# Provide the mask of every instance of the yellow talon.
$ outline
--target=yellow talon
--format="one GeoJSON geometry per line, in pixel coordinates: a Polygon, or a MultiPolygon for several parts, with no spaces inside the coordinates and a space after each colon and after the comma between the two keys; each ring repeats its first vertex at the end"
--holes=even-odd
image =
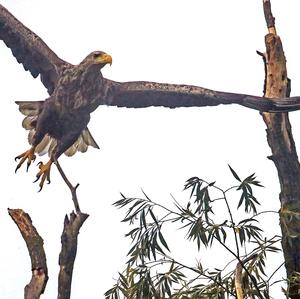
{"type": "Polygon", "coordinates": [[[27,166],[26,170],[28,171],[29,167],[31,164],[31,162],[34,162],[36,158],[36,155],[34,154],[35,148],[34,146],[28,150],[21,154],[16,157],[15,156],[15,161],[21,159],[17,166],[15,170],[16,173],[17,171],[26,160],[27,160],[27,166]]]}
{"type": "Polygon", "coordinates": [[[36,180],[33,182],[37,182],[41,177],[41,180],[39,184],[40,189],[39,192],[42,190],[45,180],[47,179],[47,182],[50,183],[50,172],[51,166],[53,162],[50,160],[45,164],[44,164],[41,162],[38,163],[40,170],[37,174],[36,176],[36,180]]]}

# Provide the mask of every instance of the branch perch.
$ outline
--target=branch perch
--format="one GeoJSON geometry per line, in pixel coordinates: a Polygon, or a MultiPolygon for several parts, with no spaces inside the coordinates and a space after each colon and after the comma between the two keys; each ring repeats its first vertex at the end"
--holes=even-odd
{"type": "Polygon", "coordinates": [[[30,216],[21,209],[8,209],[9,214],[18,227],[21,234],[25,242],[30,256],[31,262],[32,276],[31,280],[29,284],[25,286],[24,293],[24,299],[38,299],[45,289],[48,279],[48,273],[45,252],[43,246],[43,240],[38,233],[36,229],[33,225],[30,216]]]}
{"type": "Polygon", "coordinates": [[[57,167],[58,170],[61,176],[66,184],[70,190],[72,197],[72,201],[73,201],[76,213],[81,213],[77,196],[77,191],[76,193],[78,186],[79,188],[79,184],[78,184],[74,187],[68,179],[62,168],[59,163],[58,160],[55,160],[54,162],[57,167]]]}
{"type": "Polygon", "coordinates": [[[70,298],[71,291],[72,277],[75,259],[76,259],[78,239],[79,230],[89,215],[81,212],[76,192],[79,184],[74,187],[69,180],[60,165],[56,159],[55,163],[64,181],[69,188],[72,196],[72,200],[74,204],[76,213],[72,212],[69,218],[66,214],[64,221],[64,226],[63,231],[61,237],[61,242],[62,246],[61,251],[59,256],[59,260],[60,270],[58,278],[58,299],[66,299],[70,298]]]}
{"type": "Polygon", "coordinates": [[[79,212],[76,215],[73,211],[68,218],[67,214],[65,217],[63,232],[61,238],[62,248],[59,256],[59,260],[60,270],[58,280],[58,299],[66,299],[70,298],[73,269],[77,251],[77,243],[79,231],[81,227],[89,215],[79,212]]]}

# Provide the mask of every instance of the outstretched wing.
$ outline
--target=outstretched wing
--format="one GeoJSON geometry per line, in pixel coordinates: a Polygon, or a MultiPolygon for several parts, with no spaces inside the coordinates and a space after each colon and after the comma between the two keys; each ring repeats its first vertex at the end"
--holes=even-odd
{"type": "Polygon", "coordinates": [[[104,79],[103,86],[99,89],[97,97],[100,105],[105,105],[132,108],[140,108],[154,106],[161,106],[170,108],[185,107],[193,107],[214,106],[222,104],[237,104],[261,111],[268,112],[284,112],[298,110],[300,109],[300,97],[280,99],[270,99],[262,97],[242,94],[231,93],[216,91],[196,86],[186,85],[181,85],[139,81],[133,82],[126,82],[122,83],[104,79]]]}
{"type": "Polygon", "coordinates": [[[65,65],[68,65],[68,63],[60,59],[43,41],[40,37],[26,27],[19,21],[6,9],[0,4],[0,39],[9,47],[19,63],[23,64],[25,70],[29,70],[35,79],[40,74],[41,81],[47,89],[49,94],[53,92],[58,80],[60,72],[65,65]]]}

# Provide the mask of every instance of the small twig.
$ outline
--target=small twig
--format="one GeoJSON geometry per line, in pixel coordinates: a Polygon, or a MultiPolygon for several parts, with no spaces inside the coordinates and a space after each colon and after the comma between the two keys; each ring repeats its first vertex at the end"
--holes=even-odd
{"type": "Polygon", "coordinates": [[[264,66],[264,71],[265,75],[263,89],[263,95],[264,97],[266,92],[267,76],[267,61],[266,54],[259,51],[256,51],[257,54],[262,57],[263,62],[264,66]]]}
{"type": "Polygon", "coordinates": [[[236,250],[238,259],[239,258],[240,258],[239,246],[237,236],[236,228],[232,213],[226,196],[226,194],[223,190],[223,196],[227,209],[232,224],[232,228],[235,240],[236,250]]]}
{"type": "Polygon", "coordinates": [[[268,281],[269,284],[270,281],[276,273],[285,263],[283,261],[273,272],[269,277],[267,281],[268,281]]]}
{"type": "Polygon", "coordinates": [[[78,200],[76,191],[79,186],[79,184],[78,184],[74,187],[68,179],[65,174],[58,161],[59,160],[55,160],[54,162],[57,167],[58,170],[61,176],[68,187],[70,189],[72,197],[72,201],[73,201],[76,213],[81,213],[78,200]]]}
{"type": "Polygon", "coordinates": [[[45,289],[48,279],[48,273],[45,252],[43,246],[43,240],[38,233],[36,229],[33,225],[30,216],[21,209],[8,209],[9,214],[18,227],[26,244],[30,256],[31,262],[32,276],[31,280],[29,284],[25,286],[24,295],[24,299],[38,299],[45,289]]]}

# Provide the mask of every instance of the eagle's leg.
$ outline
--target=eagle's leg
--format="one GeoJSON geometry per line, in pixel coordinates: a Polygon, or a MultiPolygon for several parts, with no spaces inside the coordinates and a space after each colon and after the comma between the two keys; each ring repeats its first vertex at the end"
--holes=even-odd
{"type": "Polygon", "coordinates": [[[45,181],[47,178],[47,182],[50,183],[50,171],[52,163],[53,163],[51,159],[45,164],[44,164],[41,162],[39,162],[39,166],[40,170],[37,174],[36,176],[36,180],[33,182],[37,182],[40,178],[41,179],[39,185],[40,188],[39,193],[42,189],[45,181]]]}
{"type": "Polygon", "coordinates": [[[37,173],[35,182],[40,181],[39,185],[40,189],[39,191],[41,191],[43,187],[46,180],[47,178],[47,182],[50,183],[50,172],[51,166],[53,162],[57,161],[58,157],[74,143],[77,139],[81,131],[79,133],[77,132],[73,132],[65,135],[59,140],[57,140],[57,144],[54,150],[53,151],[49,161],[45,164],[44,165],[41,161],[39,164],[40,171],[37,173]]]}
{"type": "Polygon", "coordinates": [[[21,159],[17,166],[15,170],[16,173],[17,171],[26,160],[27,160],[27,172],[32,161],[33,162],[34,162],[36,158],[36,155],[34,154],[36,146],[32,146],[30,149],[21,154],[16,157],[15,156],[15,161],[21,159]]]}

